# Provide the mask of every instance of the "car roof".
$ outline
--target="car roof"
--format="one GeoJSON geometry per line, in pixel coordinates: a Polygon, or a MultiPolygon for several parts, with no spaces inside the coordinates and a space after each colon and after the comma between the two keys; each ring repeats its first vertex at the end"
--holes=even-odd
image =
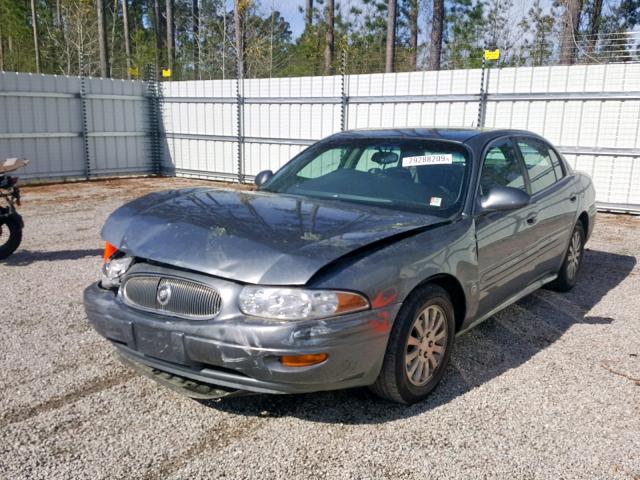
{"type": "Polygon", "coordinates": [[[439,139],[464,143],[473,138],[479,140],[487,140],[504,135],[536,135],[531,132],[521,130],[503,129],[469,128],[437,128],[406,128],[384,129],[357,129],[345,131],[333,135],[329,138],[346,140],[350,139],[375,138],[387,139],[391,138],[404,139],[439,139]]]}

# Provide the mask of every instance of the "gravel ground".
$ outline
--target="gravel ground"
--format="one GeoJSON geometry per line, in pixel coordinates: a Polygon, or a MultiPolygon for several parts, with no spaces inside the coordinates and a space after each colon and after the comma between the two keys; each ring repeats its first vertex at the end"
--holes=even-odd
{"type": "Polygon", "coordinates": [[[3,304],[0,341],[0,478],[236,478],[425,478],[603,478],[640,479],[640,278],[637,260],[640,255],[640,217],[599,215],[578,286],[568,295],[544,290],[534,293],[458,339],[452,365],[443,383],[427,401],[407,408],[379,401],[363,389],[294,396],[254,396],[204,404],[182,397],[132,373],[118,362],[109,344],[90,329],[84,315],[81,299],[82,289],[97,278],[102,245],[98,232],[108,214],[124,201],[149,191],[207,182],[172,179],[137,179],[24,188],[23,214],[27,224],[21,249],[0,266],[0,298],[3,304]]]}

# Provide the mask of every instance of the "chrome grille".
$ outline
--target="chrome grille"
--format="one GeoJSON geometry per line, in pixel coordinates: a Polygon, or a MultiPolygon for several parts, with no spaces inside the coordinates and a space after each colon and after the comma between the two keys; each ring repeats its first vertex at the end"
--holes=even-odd
{"type": "Polygon", "coordinates": [[[170,277],[135,275],[125,280],[121,288],[121,293],[124,303],[134,308],[195,320],[201,320],[213,318],[221,311],[221,298],[217,290],[204,284],[182,279],[170,277]]]}

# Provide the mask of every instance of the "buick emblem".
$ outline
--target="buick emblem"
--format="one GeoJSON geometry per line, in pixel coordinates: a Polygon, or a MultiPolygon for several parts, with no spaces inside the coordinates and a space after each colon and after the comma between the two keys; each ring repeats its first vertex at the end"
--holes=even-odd
{"type": "Polygon", "coordinates": [[[172,291],[170,285],[166,284],[163,284],[158,287],[156,299],[161,306],[166,306],[171,298],[172,291]]]}

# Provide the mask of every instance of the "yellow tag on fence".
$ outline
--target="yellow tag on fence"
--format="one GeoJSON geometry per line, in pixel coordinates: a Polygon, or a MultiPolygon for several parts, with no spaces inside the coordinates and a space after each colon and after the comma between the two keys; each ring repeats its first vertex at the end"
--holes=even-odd
{"type": "Polygon", "coordinates": [[[499,60],[500,56],[500,52],[499,48],[494,50],[484,50],[484,59],[488,61],[493,60],[499,60]]]}
{"type": "Polygon", "coordinates": [[[162,72],[162,77],[167,78],[171,77],[172,72],[171,69],[163,69],[162,72]]]}
{"type": "Polygon", "coordinates": [[[129,67],[128,70],[129,75],[133,77],[138,77],[139,75],[139,71],[138,67],[129,67]]]}

